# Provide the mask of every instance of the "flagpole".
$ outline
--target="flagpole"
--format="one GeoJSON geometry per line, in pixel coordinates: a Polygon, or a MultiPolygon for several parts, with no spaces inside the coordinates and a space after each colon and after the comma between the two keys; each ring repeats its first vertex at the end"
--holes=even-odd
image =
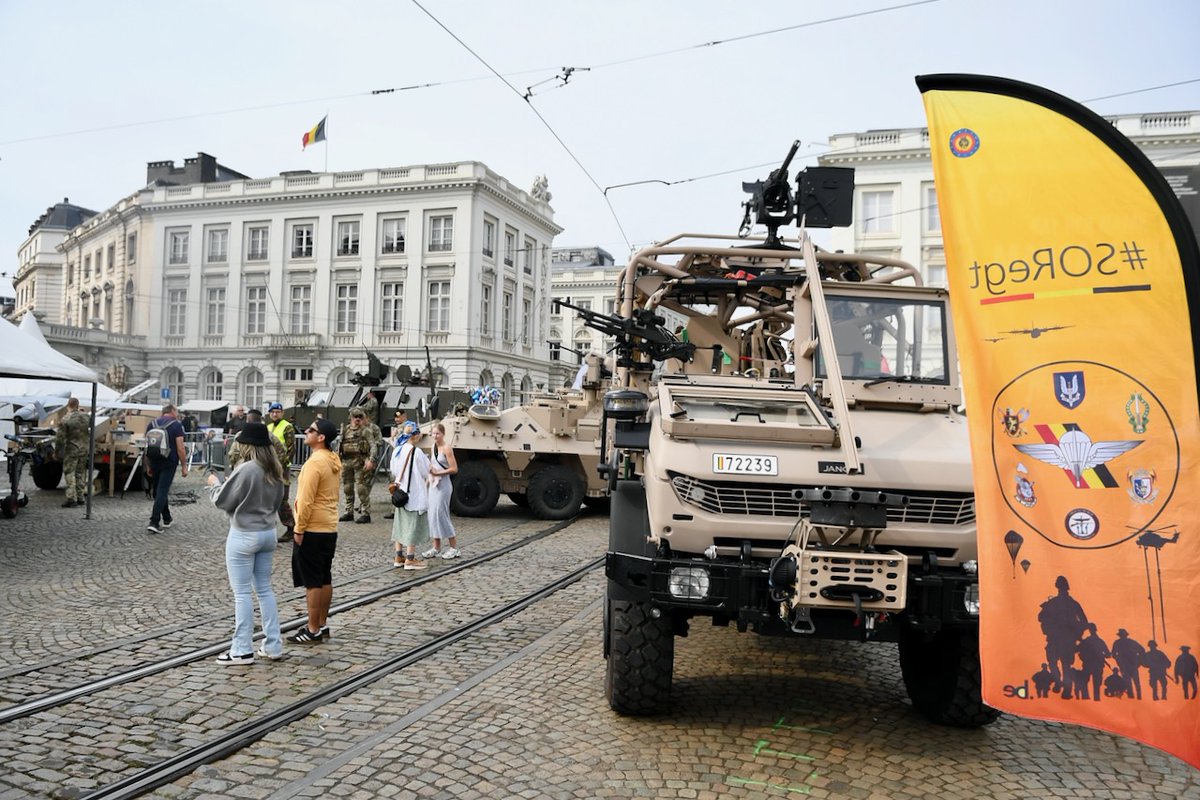
{"type": "Polygon", "coordinates": [[[324,171],[328,173],[328,151],[329,147],[328,128],[328,124],[327,120],[328,116],[328,109],[325,116],[326,123],[325,128],[325,142],[326,146],[325,153],[325,164],[324,171]]]}

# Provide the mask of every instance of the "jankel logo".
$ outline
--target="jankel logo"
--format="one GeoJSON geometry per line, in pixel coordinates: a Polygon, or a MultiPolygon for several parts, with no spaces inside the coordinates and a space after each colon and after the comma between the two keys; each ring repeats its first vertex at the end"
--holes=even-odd
{"type": "MultiPolygon", "coordinates": [[[[844,475],[849,474],[845,462],[818,461],[818,470],[819,474],[835,474],[844,475]]],[[[865,465],[860,465],[861,474],[865,474],[865,465]]]]}

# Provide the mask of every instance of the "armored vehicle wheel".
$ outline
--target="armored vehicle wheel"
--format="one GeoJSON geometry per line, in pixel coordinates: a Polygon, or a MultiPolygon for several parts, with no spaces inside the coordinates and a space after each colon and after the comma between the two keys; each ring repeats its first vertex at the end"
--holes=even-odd
{"type": "Polygon", "coordinates": [[[31,466],[31,475],[35,484],[39,489],[50,490],[56,489],[61,480],[63,472],[62,462],[45,461],[40,464],[31,466]]]}
{"type": "Polygon", "coordinates": [[[671,621],[665,616],[656,618],[650,614],[649,603],[607,600],[605,631],[608,652],[605,683],[607,699],[611,708],[622,715],[641,716],[662,713],[668,709],[673,672],[673,649],[674,639],[671,621]]]}
{"type": "Polygon", "coordinates": [[[561,465],[552,464],[541,469],[534,474],[530,481],[527,493],[530,507],[536,517],[540,519],[553,520],[567,519],[578,511],[585,497],[586,487],[583,477],[568,468],[561,465]]]}
{"type": "Polygon", "coordinates": [[[470,517],[479,517],[487,515],[493,511],[498,501],[500,493],[499,481],[495,473],[488,464],[477,461],[464,461],[460,462],[458,472],[452,479],[451,509],[456,515],[470,517]]]}
{"type": "Polygon", "coordinates": [[[990,724],[1000,716],[1000,712],[985,705],[981,697],[981,675],[978,634],[972,630],[943,630],[930,637],[915,631],[907,631],[902,635],[899,646],[900,661],[904,683],[915,710],[934,722],[954,727],[975,728],[990,724]]]}
{"type": "Polygon", "coordinates": [[[20,504],[19,499],[15,494],[11,494],[0,501],[0,514],[5,518],[11,519],[15,517],[20,504]]]}
{"type": "Polygon", "coordinates": [[[529,503],[528,496],[524,493],[515,492],[511,492],[506,495],[516,506],[523,508],[529,508],[529,503]]]}

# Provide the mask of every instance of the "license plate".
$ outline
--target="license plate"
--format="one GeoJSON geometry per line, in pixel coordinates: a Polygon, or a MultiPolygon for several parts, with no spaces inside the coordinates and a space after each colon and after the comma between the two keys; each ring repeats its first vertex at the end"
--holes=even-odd
{"type": "Polygon", "coordinates": [[[723,474],[762,475],[773,476],[778,475],[778,463],[777,456],[771,455],[750,455],[722,454],[718,453],[713,455],[712,468],[714,473],[723,474]]]}

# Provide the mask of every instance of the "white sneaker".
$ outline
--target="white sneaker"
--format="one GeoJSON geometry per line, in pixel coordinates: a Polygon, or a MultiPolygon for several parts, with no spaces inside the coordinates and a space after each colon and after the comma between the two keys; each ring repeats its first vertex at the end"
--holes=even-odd
{"type": "Polygon", "coordinates": [[[461,554],[459,549],[454,547],[448,547],[442,551],[440,557],[443,559],[452,559],[457,557],[461,554]]]}
{"type": "Polygon", "coordinates": [[[438,548],[432,547],[421,553],[421,559],[429,559],[437,557],[439,554],[438,548]]]}

